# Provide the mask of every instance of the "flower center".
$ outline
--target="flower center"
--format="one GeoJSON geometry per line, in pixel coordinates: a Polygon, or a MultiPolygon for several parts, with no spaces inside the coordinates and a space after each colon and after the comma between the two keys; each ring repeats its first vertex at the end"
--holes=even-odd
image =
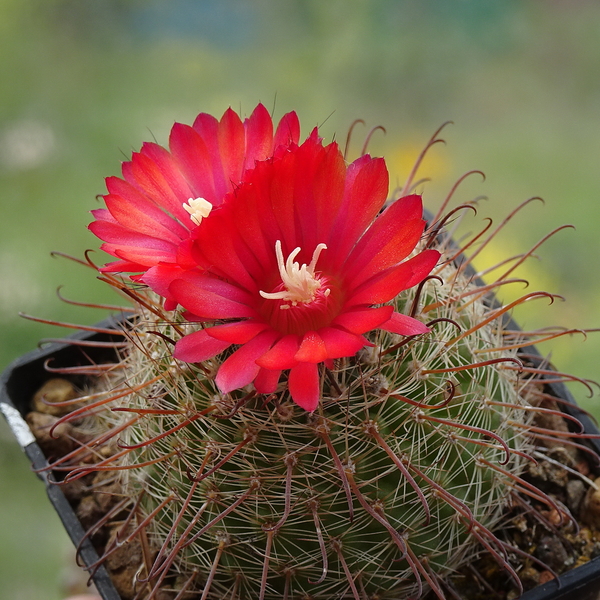
{"type": "MultiPolygon", "coordinates": [[[[300,303],[309,303],[313,301],[318,290],[321,289],[322,283],[315,275],[315,267],[321,252],[328,247],[323,243],[318,244],[314,251],[310,265],[303,264],[300,266],[294,259],[302,249],[299,247],[295,248],[284,263],[281,241],[277,239],[275,249],[280,276],[285,289],[277,292],[268,293],[261,290],[260,294],[263,298],[275,300],[280,299],[290,304],[280,304],[280,309],[287,309],[300,303]]],[[[329,294],[331,289],[326,289],[323,294],[326,298],[329,294]]]]}
{"type": "Polygon", "coordinates": [[[190,215],[191,220],[197,225],[200,225],[202,218],[208,217],[212,209],[213,205],[203,198],[189,198],[187,203],[183,203],[183,207],[190,215]]]}

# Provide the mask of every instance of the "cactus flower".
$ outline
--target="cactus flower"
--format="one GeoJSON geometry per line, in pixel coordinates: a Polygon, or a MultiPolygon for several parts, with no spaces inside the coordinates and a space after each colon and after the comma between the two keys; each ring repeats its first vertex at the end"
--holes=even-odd
{"type": "MultiPolygon", "coordinates": [[[[223,394],[253,383],[258,393],[275,393],[282,371],[289,370],[288,388],[293,401],[308,411],[314,411],[320,399],[320,362],[332,369],[334,359],[353,356],[364,346],[372,345],[364,335],[375,328],[406,336],[421,334],[430,331],[422,322],[398,312],[388,303],[404,290],[421,282],[438,262],[439,252],[429,249],[410,257],[425,230],[421,197],[416,195],[404,196],[384,209],[388,191],[388,175],[384,160],[364,155],[348,166],[335,142],[324,147],[316,130],[301,146],[293,144],[273,160],[258,162],[227,200],[193,231],[190,252],[199,268],[187,270],[168,284],[169,296],[188,311],[188,319],[204,323],[202,328],[183,337],[176,344],[174,357],[187,362],[199,362],[212,358],[233,345],[237,347],[220,366],[215,381],[223,394]]],[[[150,282],[160,294],[166,282],[150,282]]]]}
{"type": "Polygon", "coordinates": [[[106,265],[102,271],[140,273],[133,279],[155,281],[158,269],[161,282],[168,273],[172,279],[181,272],[182,266],[191,264],[187,250],[190,233],[213,208],[220,206],[225,197],[242,179],[247,169],[253,168],[256,161],[268,159],[281,148],[299,140],[299,122],[295,112],[288,113],[281,119],[275,132],[271,117],[263,105],[259,104],[244,123],[231,108],[226,111],[220,121],[202,112],[191,127],[177,122],[171,130],[169,142],[170,151],[154,143],[147,143],[122,166],[123,179],[109,176],[106,180],[108,194],[104,196],[106,207],[92,211],[95,219],[88,228],[104,242],[102,249],[120,260],[106,265]]]}

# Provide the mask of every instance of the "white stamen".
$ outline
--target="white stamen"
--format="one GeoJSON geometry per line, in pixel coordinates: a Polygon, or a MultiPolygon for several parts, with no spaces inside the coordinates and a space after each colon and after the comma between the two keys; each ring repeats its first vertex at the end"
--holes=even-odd
{"type": "MultiPolygon", "coordinates": [[[[285,290],[278,292],[268,293],[261,290],[260,295],[267,299],[279,299],[284,300],[295,306],[299,303],[309,303],[313,301],[316,293],[321,287],[321,283],[315,276],[316,264],[321,252],[328,247],[323,243],[318,244],[314,251],[311,262],[308,266],[304,264],[300,266],[294,259],[301,251],[300,247],[295,248],[284,263],[284,259],[280,240],[276,240],[275,249],[279,271],[285,290]]],[[[281,304],[280,309],[289,309],[291,304],[281,304]]],[[[325,296],[329,296],[330,288],[324,291],[325,296]]]]}
{"type": "Polygon", "coordinates": [[[208,217],[212,209],[213,205],[203,198],[190,198],[187,203],[183,203],[183,207],[190,215],[191,220],[197,225],[200,225],[202,218],[208,217]]]}

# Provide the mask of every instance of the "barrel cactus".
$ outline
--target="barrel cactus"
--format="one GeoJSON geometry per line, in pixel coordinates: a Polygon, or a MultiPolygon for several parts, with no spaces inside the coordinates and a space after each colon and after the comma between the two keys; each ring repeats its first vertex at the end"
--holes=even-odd
{"type": "Polygon", "coordinates": [[[397,197],[389,198],[386,162],[365,154],[349,164],[336,144],[324,144],[316,129],[302,143],[296,113],[285,115],[276,128],[261,104],[245,122],[229,109],[220,121],[202,113],[191,127],[175,124],[168,149],[148,143],[123,166],[123,177],[107,179],[106,209],[96,210],[91,228],[117,260],[100,268],[101,278],[132,300],[116,344],[119,360],[112,365],[99,365],[84,397],[63,402],[77,407],[56,422],[84,423],[93,433],[78,448],[51,465],[66,474],[64,485],[84,479],[113,499],[101,524],[115,520],[101,558],[108,564],[115,553],[137,544],[143,550],[130,597],[223,599],[392,599],[448,596],[449,578],[475,557],[486,553],[520,585],[508,555],[513,549],[493,532],[508,504],[520,493],[568,519],[567,509],[521,477],[534,449],[536,436],[554,434],[533,423],[536,415],[557,412],[544,396],[541,367],[518,353],[531,339],[514,328],[507,312],[525,299],[553,299],[550,294],[535,291],[504,307],[490,294],[509,280],[510,268],[486,286],[478,279],[463,251],[474,242],[484,246],[494,235],[484,230],[458,248],[443,230],[449,216],[424,218],[421,197],[412,192],[412,176],[397,197]]]}

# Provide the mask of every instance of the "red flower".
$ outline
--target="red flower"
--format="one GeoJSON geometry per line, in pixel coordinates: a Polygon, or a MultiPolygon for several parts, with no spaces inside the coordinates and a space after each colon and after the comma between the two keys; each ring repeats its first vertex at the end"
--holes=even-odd
{"type": "Polygon", "coordinates": [[[145,143],[139,153],[134,153],[130,162],[124,162],[122,168],[123,178],[109,177],[106,181],[108,193],[104,198],[107,208],[91,211],[96,219],[88,228],[104,242],[101,249],[121,260],[105,265],[103,271],[142,273],[137,278],[151,285],[164,296],[169,295],[165,283],[182,273],[182,268],[195,266],[189,255],[189,236],[211,209],[221,205],[226,195],[241,182],[246,171],[254,167],[256,161],[264,160],[299,139],[299,122],[295,113],[289,113],[282,118],[274,135],[272,120],[265,107],[260,103],[244,123],[233,110],[227,109],[220,121],[204,112],[198,116],[192,127],[177,123],[172,128],[169,141],[170,152],[155,143],[145,143]]]}
{"type": "Polygon", "coordinates": [[[421,282],[438,262],[439,252],[430,249],[409,258],[424,231],[421,197],[413,195],[399,199],[382,212],[388,190],[388,175],[384,160],[364,155],[347,167],[335,142],[324,147],[315,132],[300,146],[292,145],[276,159],[259,163],[221,207],[194,232],[192,253],[201,270],[190,270],[172,282],[168,292],[190,313],[189,318],[203,322],[205,327],[178,340],[173,356],[188,362],[201,362],[217,355],[232,345],[240,346],[221,365],[215,379],[223,394],[253,382],[258,393],[275,392],[282,370],[289,370],[288,385],[292,400],[310,412],[318,406],[320,391],[318,363],[333,367],[333,359],[352,356],[369,342],[363,334],[378,328],[405,336],[429,332],[424,324],[385,305],[404,290],[421,282]]]}

